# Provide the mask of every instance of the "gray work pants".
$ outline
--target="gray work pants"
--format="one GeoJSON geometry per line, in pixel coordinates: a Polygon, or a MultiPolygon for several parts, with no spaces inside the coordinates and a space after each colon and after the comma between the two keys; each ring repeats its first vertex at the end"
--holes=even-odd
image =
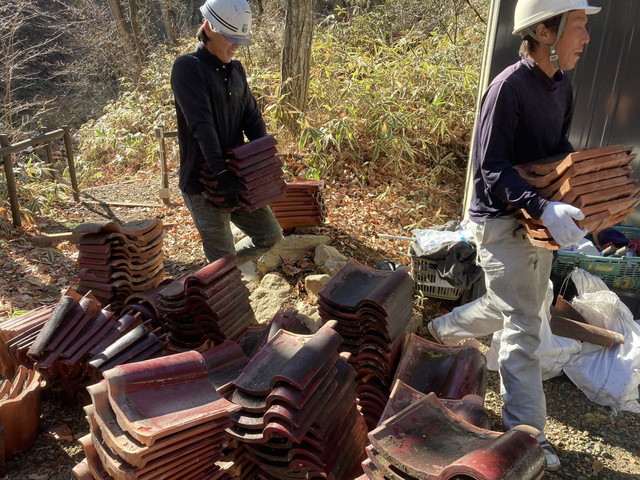
{"type": "Polygon", "coordinates": [[[223,257],[229,253],[235,251],[240,264],[259,258],[282,239],[282,230],[271,209],[267,206],[252,212],[239,208],[230,212],[222,208],[215,207],[200,194],[193,195],[182,192],[183,197],[201,237],[205,257],[209,263],[223,257]],[[246,236],[234,245],[231,223],[240,229],[246,236]]]}
{"type": "Polygon", "coordinates": [[[541,324],[540,310],[547,294],[553,256],[548,249],[533,246],[521,233],[513,234],[518,225],[513,217],[502,217],[479,224],[472,223],[473,234],[478,246],[478,262],[484,271],[487,293],[473,302],[454,308],[452,312],[433,320],[433,329],[444,344],[457,344],[460,340],[484,336],[503,329],[498,358],[501,389],[504,404],[502,417],[505,428],[509,429],[521,424],[531,425],[543,432],[546,418],[546,407],[539,362],[536,351],[540,343],[539,335],[541,324]]]}

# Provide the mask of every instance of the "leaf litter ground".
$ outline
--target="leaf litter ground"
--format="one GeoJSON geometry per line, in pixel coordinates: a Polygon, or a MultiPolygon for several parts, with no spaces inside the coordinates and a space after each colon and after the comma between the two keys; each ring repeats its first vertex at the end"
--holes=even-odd
{"type": "MultiPolygon", "coordinates": [[[[70,203],[54,207],[34,225],[27,225],[0,242],[0,321],[17,312],[30,310],[40,305],[57,301],[62,291],[69,286],[77,286],[77,247],[66,240],[47,245],[36,244],[33,239],[39,235],[65,233],[81,223],[115,221],[120,223],[148,218],[161,218],[166,226],[163,246],[167,276],[175,277],[204,261],[196,230],[177,190],[175,176],[171,176],[171,204],[165,205],[158,200],[158,172],[140,172],[127,181],[85,189],[80,204],[70,203]],[[123,203],[153,205],[135,207],[114,205],[123,203]]],[[[329,219],[325,226],[300,229],[295,232],[330,235],[334,246],[346,255],[372,266],[384,259],[408,265],[407,242],[380,238],[379,234],[410,236],[410,227],[423,228],[459,217],[463,177],[436,186],[419,171],[405,172],[401,178],[382,168],[364,170],[346,166],[336,166],[323,191],[329,219]]],[[[623,411],[614,416],[608,408],[592,404],[564,375],[545,382],[548,410],[548,438],[557,448],[564,468],[558,472],[547,474],[546,479],[640,479],[640,417],[623,411]]],[[[0,480],[67,480],[72,478],[71,469],[85,456],[76,440],[88,432],[88,425],[80,406],[62,404],[45,392],[42,407],[41,434],[28,451],[8,461],[6,475],[0,480]]],[[[499,378],[495,372],[490,372],[485,406],[492,418],[496,431],[501,429],[500,413],[499,378]]],[[[416,311],[427,320],[441,312],[453,308],[458,302],[430,299],[416,302],[416,311]]],[[[293,275],[302,271],[287,264],[282,273],[293,275]]],[[[483,349],[488,347],[491,338],[482,338],[483,349]]]]}

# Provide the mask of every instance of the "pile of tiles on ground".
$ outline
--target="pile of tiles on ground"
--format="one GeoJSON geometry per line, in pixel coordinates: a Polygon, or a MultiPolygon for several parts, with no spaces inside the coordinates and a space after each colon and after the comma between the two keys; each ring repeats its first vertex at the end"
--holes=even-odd
{"type": "Polygon", "coordinates": [[[323,198],[322,191],[324,185],[324,181],[297,181],[293,182],[287,182],[285,196],[272,202],[270,207],[279,223],[282,228],[289,228],[301,226],[307,226],[320,225],[324,224],[326,216],[326,209],[323,198]]]}
{"type": "MultiPolygon", "coordinates": [[[[139,314],[123,313],[117,320],[112,316],[112,321],[104,322],[105,316],[101,314],[94,323],[100,324],[100,331],[94,334],[91,341],[86,343],[91,346],[83,355],[84,360],[82,364],[85,371],[94,382],[101,380],[103,372],[119,365],[155,358],[162,356],[168,351],[166,334],[161,333],[160,329],[154,327],[150,321],[143,321],[139,314]]],[[[84,342],[83,338],[78,342],[84,342]]]]}
{"type": "Polygon", "coordinates": [[[247,456],[265,472],[277,479],[315,478],[340,479],[353,477],[360,468],[366,442],[367,426],[356,405],[356,373],[347,361],[348,354],[338,354],[341,337],[334,329],[335,322],[328,322],[313,335],[295,334],[280,328],[253,357],[232,384],[232,391],[228,398],[242,409],[230,416],[234,424],[227,430],[244,448],[247,456]]]}
{"type": "Polygon", "coordinates": [[[436,479],[451,480],[461,478],[508,480],[512,479],[527,480],[538,480],[544,475],[545,467],[544,452],[535,437],[539,432],[531,427],[520,426],[503,433],[478,427],[455,414],[438,399],[435,393],[429,393],[386,420],[367,435],[371,443],[366,449],[368,457],[363,463],[364,474],[358,480],[389,478],[416,479],[436,479]]]}
{"type": "Polygon", "coordinates": [[[176,350],[198,348],[208,340],[217,345],[227,339],[236,339],[250,324],[255,322],[255,317],[249,301],[249,291],[242,281],[241,271],[237,268],[238,260],[234,252],[203,267],[196,267],[178,278],[150,291],[134,295],[127,299],[122,311],[145,311],[167,333],[170,346],[176,350]]]}
{"type": "Polygon", "coordinates": [[[112,313],[108,307],[102,309],[100,302],[90,293],[82,296],[69,287],[56,305],[24,314],[26,318],[40,317],[39,312],[45,313],[43,322],[13,338],[6,345],[9,355],[16,366],[22,365],[39,371],[46,380],[49,388],[61,398],[83,404],[86,393],[85,387],[89,380],[91,369],[87,363],[93,358],[98,364],[95,368],[115,365],[148,358],[161,352],[164,346],[163,339],[157,336],[146,327],[146,335],[139,337],[139,342],[128,342],[126,348],[122,348],[122,342],[118,343],[119,339],[141,323],[138,318],[125,316],[120,318],[112,313]],[[137,348],[142,342],[148,347],[143,350],[137,348]]]}
{"type": "Polygon", "coordinates": [[[388,402],[378,424],[397,413],[414,401],[419,399],[430,393],[434,393],[450,409],[474,425],[484,428],[490,428],[489,416],[483,408],[487,377],[486,358],[474,345],[473,340],[457,346],[447,346],[432,342],[412,333],[407,340],[393,380],[393,388],[388,402]]]}
{"type": "Polygon", "coordinates": [[[202,353],[189,351],[117,367],[104,372],[104,380],[88,387],[93,402],[85,408],[91,432],[80,439],[86,458],[74,467],[73,474],[79,479],[131,479],[146,480],[164,478],[205,479],[212,480],[229,478],[219,464],[224,446],[228,444],[226,429],[231,426],[230,414],[241,409],[222,396],[230,378],[235,378],[248,360],[237,342],[226,342],[202,353]]]}
{"type": "Polygon", "coordinates": [[[359,479],[398,478],[412,479],[433,478],[498,478],[506,480],[511,478],[536,479],[544,472],[544,457],[541,449],[534,437],[538,432],[533,429],[513,430],[505,434],[488,430],[491,426],[490,417],[483,407],[487,373],[485,356],[474,346],[478,342],[470,341],[458,346],[444,346],[411,334],[397,368],[391,395],[377,427],[369,433],[370,444],[366,448],[367,458],[362,464],[365,474],[359,479]]]}
{"type": "Polygon", "coordinates": [[[117,311],[131,293],[153,289],[164,279],[162,241],[164,235],[162,221],[158,219],[129,222],[122,225],[112,222],[83,224],[74,229],[73,234],[79,250],[78,260],[80,281],[78,291],[84,293],[91,291],[104,305],[110,304],[113,310],[117,311]]]}
{"type": "Polygon", "coordinates": [[[350,259],[345,265],[318,294],[319,313],[324,322],[333,319],[338,321],[336,329],[343,339],[340,349],[351,354],[349,360],[357,373],[358,403],[370,429],[376,425],[388,399],[392,380],[404,337],[404,333],[411,316],[413,284],[408,267],[402,266],[393,271],[373,269],[350,259]]]}
{"type": "MultiPolygon", "coordinates": [[[[542,195],[549,200],[563,202],[580,208],[585,215],[585,219],[575,222],[589,232],[596,232],[623,222],[640,202],[640,188],[636,187],[636,179],[631,178],[632,168],[630,164],[636,155],[631,153],[632,148],[618,145],[581,150],[551,163],[541,162],[533,162],[516,166],[518,173],[542,195]]],[[[516,216],[524,227],[533,244],[553,250],[559,247],[540,220],[533,219],[526,211],[520,210],[516,216]]]]}
{"type": "Polygon", "coordinates": [[[33,370],[20,366],[11,380],[3,380],[0,384],[0,424],[2,428],[2,452],[3,458],[8,458],[27,450],[37,437],[39,430],[41,410],[40,405],[41,393],[44,383],[40,374],[33,370]]]}
{"type": "MultiPolygon", "coordinates": [[[[249,211],[257,210],[284,196],[286,191],[286,184],[283,178],[283,173],[282,169],[283,163],[277,154],[276,146],[277,142],[273,136],[269,135],[231,149],[226,160],[226,169],[239,179],[244,191],[240,191],[241,200],[244,208],[249,211]]],[[[218,185],[216,178],[205,164],[202,170],[200,180],[205,185],[205,191],[215,198],[218,185]]]]}
{"type": "Polygon", "coordinates": [[[17,365],[31,365],[31,361],[26,357],[26,353],[45,323],[49,319],[55,308],[55,304],[50,305],[44,305],[23,314],[5,320],[0,323],[0,373],[4,378],[9,379],[15,375],[17,365]]]}

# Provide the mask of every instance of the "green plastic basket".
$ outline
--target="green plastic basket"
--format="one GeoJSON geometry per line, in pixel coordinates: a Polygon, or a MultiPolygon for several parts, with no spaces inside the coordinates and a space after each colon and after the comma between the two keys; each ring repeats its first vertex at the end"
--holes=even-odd
{"type": "MultiPolygon", "coordinates": [[[[580,268],[603,280],[608,287],[624,291],[635,292],[640,291],[640,257],[623,258],[588,255],[581,253],[567,253],[559,252],[552,268],[551,276],[552,280],[564,280],[576,268],[580,268]]],[[[614,227],[626,236],[628,240],[640,239],[640,227],[618,225],[614,227]]]]}

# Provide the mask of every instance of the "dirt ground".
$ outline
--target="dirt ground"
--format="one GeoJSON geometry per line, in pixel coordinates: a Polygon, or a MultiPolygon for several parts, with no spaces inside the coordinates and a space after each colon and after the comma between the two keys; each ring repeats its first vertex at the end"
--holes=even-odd
{"type": "MultiPolygon", "coordinates": [[[[170,205],[163,205],[157,197],[158,183],[156,172],[141,172],[121,183],[83,190],[83,203],[52,210],[34,226],[0,243],[0,268],[4,273],[0,282],[0,320],[16,312],[30,310],[42,304],[56,301],[62,289],[77,284],[76,272],[77,248],[66,239],[49,244],[39,242],[40,234],[64,234],[80,223],[110,221],[122,222],[160,217],[167,228],[163,244],[167,276],[174,276],[204,262],[197,234],[172,179],[170,205]],[[119,206],[114,203],[138,203],[146,206],[119,206]]],[[[577,479],[628,480],[640,478],[640,416],[625,412],[614,415],[610,409],[591,403],[567,377],[562,375],[544,383],[548,404],[548,438],[557,448],[564,467],[560,472],[544,476],[553,479],[577,479]]],[[[406,242],[379,238],[378,233],[407,236],[400,228],[402,221],[394,212],[394,201],[381,194],[385,186],[364,189],[346,180],[327,185],[324,192],[329,214],[327,225],[296,231],[330,235],[337,249],[370,266],[384,259],[407,264],[406,242]]],[[[68,480],[73,478],[71,468],[85,457],[76,440],[89,431],[82,409],[77,405],[63,404],[45,392],[42,404],[41,433],[28,451],[6,462],[6,474],[0,480],[68,480]]],[[[494,423],[494,429],[501,430],[499,384],[497,373],[490,372],[485,406],[494,423]]],[[[415,306],[427,319],[441,311],[452,308],[458,302],[427,299],[415,306]]],[[[482,343],[487,347],[490,339],[483,338],[482,343]]]]}

